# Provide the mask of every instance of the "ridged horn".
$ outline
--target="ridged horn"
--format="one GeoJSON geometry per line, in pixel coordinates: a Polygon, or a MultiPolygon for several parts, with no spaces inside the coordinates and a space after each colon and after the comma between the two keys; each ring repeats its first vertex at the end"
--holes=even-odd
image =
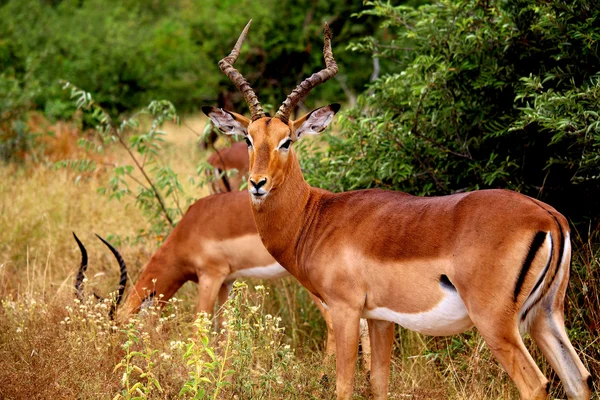
{"type": "Polygon", "coordinates": [[[72,232],[73,236],[77,243],[81,253],[82,257],[81,263],[76,277],[75,284],[76,296],[81,302],[83,299],[83,281],[85,278],[85,274],[87,267],[88,261],[88,257],[87,252],[84,246],[74,232],[72,232]]]}
{"type": "Polygon", "coordinates": [[[325,68],[318,72],[313,74],[298,85],[281,105],[275,116],[287,124],[290,114],[299,101],[307,95],[313,88],[335,76],[338,71],[338,67],[333,56],[331,45],[331,30],[326,22],[324,30],[324,45],[323,52],[326,68],[325,68]]]}
{"type": "Polygon", "coordinates": [[[115,302],[109,313],[112,318],[114,312],[119,305],[122,299],[125,289],[127,281],[127,270],[125,262],[120,254],[110,243],[97,234],[96,235],[109,249],[113,254],[117,260],[120,268],[120,277],[117,295],[115,299],[115,302]]]}
{"type": "Polygon", "coordinates": [[[229,56],[226,57],[220,60],[218,64],[223,73],[225,73],[243,95],[246,102],[251,112],[251,119],[254,121],[265,116],[261,105],[255,93],[247,81],[238,70],[233,67],[233,65],[239,56],[242,45],[251,24],[252,20],[250,20],[242,32],[229,56]]]}
{"type": "MultiPolygon", "coordinates": [[[[116,310],[122,299],[127,281],[127,271],[126,264],[119,252],[107,241],[98,235],[96,235],[110,250],[118,261],[120,269],[120,278],[117,295],[114,303],[109,311],[109,316],[112,318],[116,310]]],[[[79,300],[83,302],[83,281],[85,277],[85,273],[87,269],[88,257],[86,249],[74,232],[73,235],[77,243],[82,254],[82,259],[76,278],[75,285],[76,295],[79,300]]],[[[101,301],[105,299],[93,292],[94,297],[101,301]]]]}

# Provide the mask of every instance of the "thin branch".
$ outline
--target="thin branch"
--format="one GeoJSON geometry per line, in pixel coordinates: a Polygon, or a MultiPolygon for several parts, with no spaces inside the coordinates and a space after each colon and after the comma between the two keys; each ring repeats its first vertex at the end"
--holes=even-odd
{"type": "Polygon", "coordinates": [[[202,135],[196,131],[186,123],[185,122],[181,122],[183,123],[181,124],[187,128],[198,137],[201,137],[202,135]]]}
{"type": "Polygon", "coordinates": [[[168,213],[164,202],[149,176],[147,174],[143,166],[139,162],[113,123],[108,113],[97,103],[93,104],[99,108],[106,117],[109,125],[113,134],[118,138],[119,142],[126,150],[135,164],[142,174],[150,186],[152,190],[155,197],[159,203],[161,210],[162,208],[163,213],[171,226],[174,227],[174,223],[168,213]]]}

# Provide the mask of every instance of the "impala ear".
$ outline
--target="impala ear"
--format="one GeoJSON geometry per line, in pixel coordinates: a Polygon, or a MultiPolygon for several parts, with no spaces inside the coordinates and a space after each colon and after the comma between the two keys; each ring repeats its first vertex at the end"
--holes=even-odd
{"type": "Polygon", "coordinates": [[[234,135],[238,134],[243,135],[247,135],[247,128],[251,121],[243,116],[239,114],[218,108],[207,106],[205,106],[201,109],[223,133],[230,135],[234,135]]]}
{"type": "Polygon", "coordinates": [[[306,134],[318,134],[326,128],[332,120],[334,116],[340,108],[339,104],[335,103],[314,110],[299,119],[292,122],[293,127],[292,140],[298,140],[302,136],[306,134]]]}

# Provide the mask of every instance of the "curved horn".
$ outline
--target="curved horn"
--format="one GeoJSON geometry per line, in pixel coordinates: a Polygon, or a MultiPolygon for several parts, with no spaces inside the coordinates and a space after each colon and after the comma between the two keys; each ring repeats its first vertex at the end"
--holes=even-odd
{"type": "Polygon", "coordinates": [[[127,281],[127,270],[125,262],[120,254],[110,243],[96,233],[96,235],[109,249],[113,254],[117,260],[119,264],[120,270],[120,278],[117,295],[115,299],[115,303],[108,314],[112,317],[114,312],[120,303],[122,299],[127,281]]]}
{"type": "Polygon", "coordinates": [[[333,56],[331,46],[331,30],[326,22],[324,30],[324,46],[323,51],[326,68],[318,72],[313,74],[298,85],[281,105],[275,116],[287,124],[290,114],[299,101],[307,95],[311,89],[328,80],[337,74],[338,70],[338,67],[333,56]]]}
{"type": "Polygon", "coordinates": [[[246,36],[252,21],[251,19],[244,29],[230,54],[226,57],[220,60],[218,64],[223,73],[225,73],[240,91],[243,95],[245,100],[248,105],[251,112],[252,120],[253,121],[266,116],[256,95],[251,87],[244,77],[233,66],[239,55],[242,44],[246,36]]]}
{"type": "Polygon", "coordinates": [[[74,232],[72,232],[75,239],[78,245],[82,255],[81,263],[76,277],[75,286],[76,294],[77,298],[81,301],[83,300],[83,281],[85,277],[85,273],[87,268],[88,258],[87,252],[84,246],[74,232]]]}

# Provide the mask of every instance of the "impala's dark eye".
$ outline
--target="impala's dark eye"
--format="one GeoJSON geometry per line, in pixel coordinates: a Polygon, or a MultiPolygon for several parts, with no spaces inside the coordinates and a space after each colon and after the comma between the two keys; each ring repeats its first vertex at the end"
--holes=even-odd
{"type": "Polygon", "coordinates": [[[288,149],[292,142],[291,138],[290,140],[289,138],[287,141],[283,143],[280,147],[280,149],[288,149]]]}
{"type": "Polygon", "coordinates": [[[252,144],[250,140],[246,137],[244,139],[246,142],[249,148],[252,147],[252,144]]]}

